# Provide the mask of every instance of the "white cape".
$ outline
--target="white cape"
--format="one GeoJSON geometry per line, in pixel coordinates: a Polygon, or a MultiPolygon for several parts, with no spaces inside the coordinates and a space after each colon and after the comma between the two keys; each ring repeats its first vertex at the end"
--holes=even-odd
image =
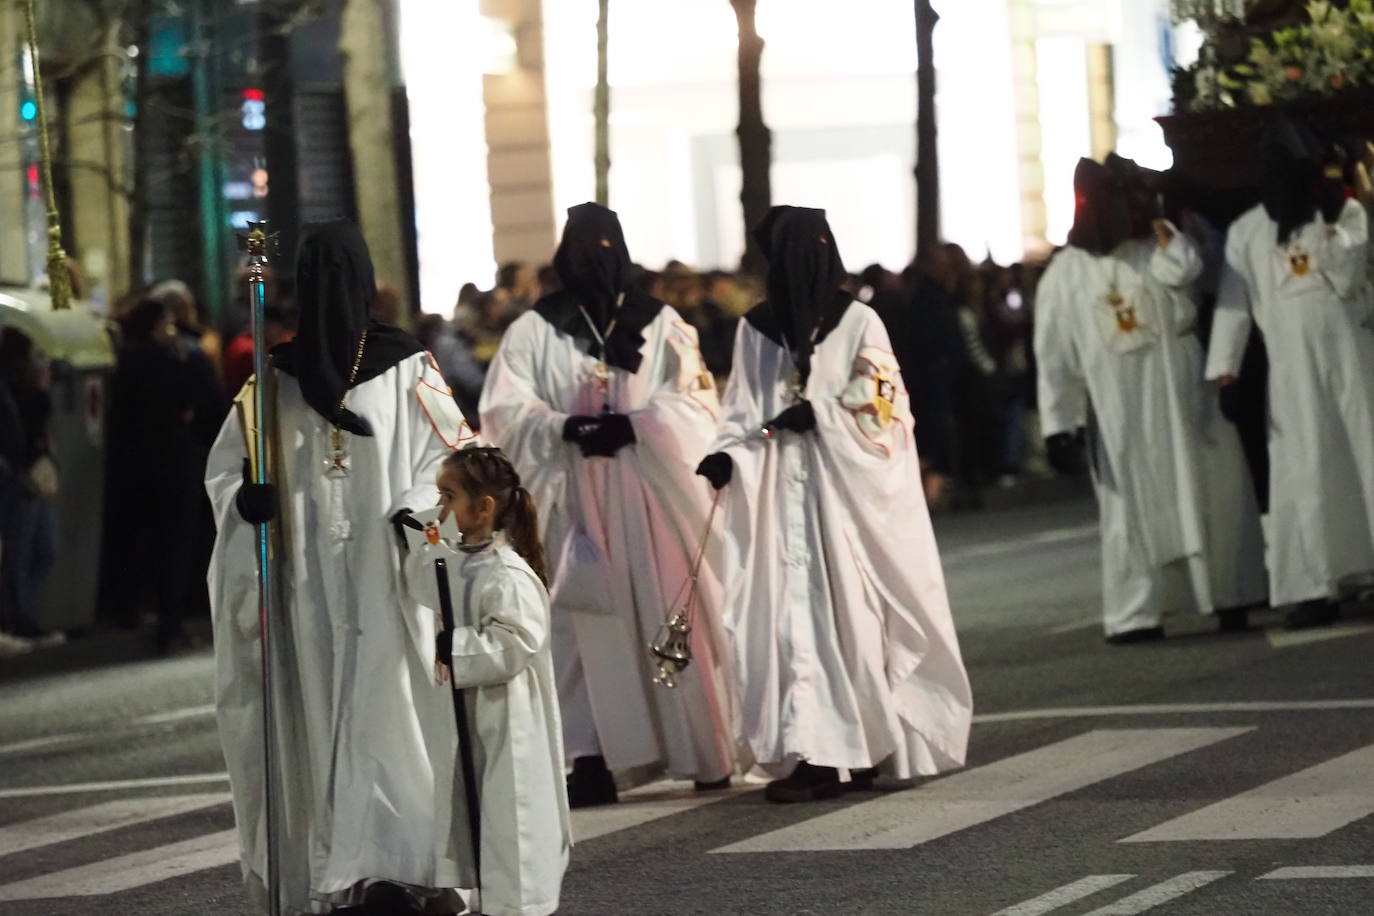
{"type": "Polygon", "coordinates": [[[653,685],[648,646],[672,609],[703,536],[710,504],[710,487],[693,473],[713,433],[719,402],[698,350],[696,332],[666,305],[643,330],[642,365],[634,375],[612,366],[608,389],[603,393],[595,376],[596,362],[536,311],[525,314],[510,327],[490,368],[480,405],[483,436],[505,449],[537,503],[553,584],[553,648],[568,757],[602,754],[615,772],[661,765],[676,775],[714,782],[736,769],[728,654],[719,620],[720,586],[709,563],[701,579],[701,602],[692,641],[695,659],[673,690],[653,685]],[[631,418],[637,440],[612,458],[586,458],[561,436],[569,415],[597,415],[604,405],[631,418]]]}
{"type": "Polygon", "coordinates": [[[475,770],[480,774],[481,912],[487,916],[545,916],[558,910],[561,883],[573,841],[565,791],[560,721],[550,649],[550,608],[546,591],[529,565],[500,538],[494,547],[475,553],[455,552],[442,547],[412,552],[406,560],[406,576],[410,593],[423,605],[439,608],[434,551],[440,551],[448,563],[455,624],[452,659],[453,685],[465,691],[475,770]]]}
{"type": "Polygon", "coordinates": [[[1234,222],[1227,237],[1226,257],[1207,368],[1208,378],[1238,374],[1252,320],[1259,324],[1269,357],[1270,549],[1271,602],[1278,605],[1336,596],[1342,578],[1374,570],[1374,303],[1367,277],[1368,222],[1364,209],[1348,200],[1337,224],[1329,227],[1320,218],[1295,231],[1286,246],[1277,242],[1277,225],[1259,205],[1234,222]]]}
{"type": "Polygon", "coordinates": [[[1248,606],[1264,601],[1263,535],[1237,431],[1220,413],[1215,388],[1204,383],[1202,349],[1195,333],[1196,307],[1189,293],[1203,266],[1199,252],[1185,234],[1176,231],[1167,249],[1146,240],[1129,240],[1108,256],[1096,256],[1073,246],[1059,252],[1037,290],[1035,347],[1039,369],[1039,402],[1044,436],[1073,431],[1085,422],[1087,402],[1091,401],[1094,434],[1094,479],[1101,515],[1105,630],[1109,634],[1159,626],[1165,613],[1248,606]],[[1122,299],[1119,310],[1108,301],[1113,283],[1122,299]]]}
{"type": "MultiPolygon", "coordinates": [[[[280,785],[277,813],[283,912],[327,913],[332,905],[356,898],[362,881],[384,879],[427,890],[471,886],[471,853],[461,795],[453,794],[456,730],[450,698],[433,684],[433,616],[404,595],[398,551],[389,519],[398,509],[429,507],[437,501],[436,472],[441,461],[466,433],[461,415],[429,358],[420,353],[348,392],[347,407],[373,424],[374,437],[346,436],[350,474],[341,480],[324,476],[332,426],[306,404],[295,379],[276,372],[285,552],[278,617],[274,626],[276,748],[280,785]]],[[[250,892],[264,900],[265,844],[261,679],[254,530],[235,511],[246,447],[237,417],[230,415],[209,458],[206,480],[219,531],[209,577],[213,605],[217,712],[250,892]]],[[[435,907],[455,904],[450,893],[433,899],[435,907]]]]}
{"type": "Polygon", "coordinates": [[[782,433],[768,441],[758,435],[762,425],[788,406],[784,381],[794,371],[786,352],[745,321],[739,326],[721,430],[712,451],[726,451],[734,461],[734,477],[724,490],[728,528],[726,624],[734,640],[745,739],[757,762],[780,774],[802,761],[851,770],[881,765],[900,779],[963,765],[973,707],[922,486],[909,402],[884,326],[870,307],[853,302],[837,327],[816,346],[805,396],[815,407],[818,429],[810,434],[782,433]]]}

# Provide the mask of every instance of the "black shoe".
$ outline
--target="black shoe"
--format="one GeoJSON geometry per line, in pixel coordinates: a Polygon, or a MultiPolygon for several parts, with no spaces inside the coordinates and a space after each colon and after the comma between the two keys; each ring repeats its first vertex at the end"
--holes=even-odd
{"type": "Polygon", "coordinates": [[[812,801],[837,797],[844,792],[844,785],[840,782],[838,771],[831,767],[818,767],[802,761],[789,777],[769,782],[765,789],[765,798],[769,801],[779,803],[788,803],[812,801]]]}
{"type": "Polygon", "coordinates": [[[699,781],[694,781],[694,791],[701,792],[705,792],[726,790],[731,787],[731,776],[727,776],[719,780],[707,782],[699,781]]]}
{"type": "Polygon", "coordinates": [[[1249,607],[1233,608],[1217,609],[1216,614],[1218,622],[1218,631],[1227,633],[1244,632],[1249,630],[1249,607]]]}
{"type": "Polygon", "coordinates": [[[1105,637],[1106,642],[1113,645],[1125,645],[1160,640],[1164,638],[1165,634],[1162,626],[1129,630],[1113,634],[1105,637]]]}
{"type": "Polygon", "coordinates": [[[850,782],[843,784],[845,791],[872,791],[878,773],[877,768],[869,768],[861,770],[852,770],[850,774],[850,782]]]}
{"type": "Polygon", "coordinates": [[[567,779],[567,790],[569,807],[574,809],[613,804],[618,803],[618,795],[613,775],[606,767],[604,756],[594,756],[574,758],[573,768],[567,779]]]}
{"type": "Polygon", "coordinates": [[[1327,625],[1335,622],[1338,616],[1338,607],[1336,603],[1326,599],[1317,599],[1301,603],[1287,613],[1284,623],[1285,630],[1298,630],[1327,625]]]}
{"type": "Polygon", "coordinates": [[[406,889],[394,883],[382,881],[371,885],[365,891],[362,904],[358,907],[347,909],[341,912],[357,913],[361,916],[406,916],[422,912],[422,907],[406,889]]]}

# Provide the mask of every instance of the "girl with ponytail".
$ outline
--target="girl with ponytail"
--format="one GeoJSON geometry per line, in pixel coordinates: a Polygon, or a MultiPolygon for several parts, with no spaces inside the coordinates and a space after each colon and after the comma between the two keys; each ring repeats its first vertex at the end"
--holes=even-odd
{"type": "MultiPolygon", "coordinates": [[[[472,904],[474,913],[552,914],[558,909],[560,888],[572,841],[563,773],[561,727],[553,665],[549,646],[550,616],[545,555],[539,539],[537,508],[510,462],[498,449],[473,447],[451,453],[440,467],[437,483],[444,517],[452,516],[463,537],[456,556],[447,552],[455,628],[437,633],[436,650],[442,682],[452,678],[454,688],[465,690],[474,757],[479,772],[481,900],[472,904]]],[[[436,596],[425,593],[436,578],[433,550],[412,551],[407,560],[407,581],[421,603],[437,609],[436,596]]],[[[465,804],[461,793],[455,793],[455,810],[465,804]]],[[[464,811],[454,810],[454,822],[462,823],[464,811]]]]}

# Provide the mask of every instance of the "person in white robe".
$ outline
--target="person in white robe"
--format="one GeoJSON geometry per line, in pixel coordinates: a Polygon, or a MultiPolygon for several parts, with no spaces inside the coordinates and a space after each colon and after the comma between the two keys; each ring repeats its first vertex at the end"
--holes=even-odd
{"type": "Polygon", "coordinates": [[[671,688],[656,685],[648,647],[674,608],[706,529],[711,493],[691,472],[713,434],[719,405],[711,375],[700,358],[696,330],[665,304],[630,288],[630,260],[617,216],[601,206],[585,204],[572,208],[554,263],[565,289],[542,299],[509,328],[489,371],[479,407],[483,436],[508,453],[541,509],[542,537],[551,555],[553,643],[566,752],[572,764],[567,790],[572,808],[617,801],[614,773],[663,769],[707,789],[725,787],[736,766],[729,656],[719,622],[720,586],[709,563],[698,582],[699,608],[691,642],[695,660],[671,688]]]}
{"type": "Polygon", "coordinates": [[[1203,350],[1196,334],[1196,304],[1191,290],[1203,267],[1201,254],[1189,237],[1164,220],[1132,212],[1120,181],[1105,166],[1084,158],[1074,174],[1078,209],[1068,245],[1053,259],[1038,288],[1035,338],[1041,423],[1051,458],[1063,469],[1071,438],[1092,416],[1091,462],[1101,524],[1104,631],[1114,645],[1161,638],[1165,614],[1181,612],[1217,613],[1223,630],[1246,629],[1248,609],[1266,600],[1263,541],[1255,495],[1235,428],[1221,414],[1214,391],[1203,380],[1203,350]]]}
{"type": "Polygon", "coordinates": [[[453,452],[445,461],[438,480],[440,504],[461,531],[461,546],[456,551],[443,544],[411,551],[405,566],[410,593],[425,607],[440,608],[435,560],[442,557],[448,564],[455,628],[438,632],[435,654],[455,689],[464,690],[480,799],[480,899],[468,905],[485,916],[543,916],[556,912],[572,841],[565,787],[560,719],[550,647],[550,612],[535,504],[510,462],[496,449],[472,447],[453,452]]]}
{"type": "Polygon", "coordinates": [[[1264,337],[1270,362],[1268,383],[1270,476],[1269,555],[1271,601],[1277,606],[1292,605],[1285,622],[1294,629],[1328,623],[1336,618],[1342,580],[1374,571],[1374,304],[1367,271],[1368,217],[1359,203],[1346,197],[1339,169],[1322,179],[1322,149],[1294,125],[1282,122],[1266,139],[1264,160],[1267,185],[1263,201],[1234,222],[1227,235],[1226,258],[1206,370],[1207,377],[1231,385],[1240,371],[1244,342],[1254,321],[1264,337]]]}
{"type": "Polygon", "coordinates": [[[776,802],[813,800],[871,784],[875,767],[903,780],[963,765],[973,704],[924,495],[907,392],[883,324],[875,312],[841,291],[846,275],[823,211],[776,206],[755,235],[768,258],[767,301],[751,310],[739,327],[720,429],[698,472],[723,494],[727,531],[725,622],[733,641],[745,743],[755,760],[776,778],[765,795],[776,802]]]}
{"type": "Polygon", "coordinates": [[[227,419],[209,458],[205,479],[219,529],[210,574],[216,660],[216,706],[249,892],[264,908],[267,844],[264,810],[268,782],[276,788],[274,813],[281,910],[287,914],[320,913],[389,896],[409,900],[419,912],[452,913],[462,905],[453,889],[472,886],[472,849],[453,789],[456,730],[450,699],[433,686],[433,616],[404,595],[400,559],[389,520],[398,510],[435,504],[435,474],[444,457],[469,433],[437,368],[409,334],[369,321],[368,309],[376,294],[367,248],[356,227],[341,221],[306,229],[296,270],[301,332],[293,343],[274,349],[264,395],[275,407],[270,484],[248,483],[246,433],[238,416],[227,419]],[[279,600],[271,632],[276,773],[264,774],[261,662],[254,527],[272,520],[279,600]]]}

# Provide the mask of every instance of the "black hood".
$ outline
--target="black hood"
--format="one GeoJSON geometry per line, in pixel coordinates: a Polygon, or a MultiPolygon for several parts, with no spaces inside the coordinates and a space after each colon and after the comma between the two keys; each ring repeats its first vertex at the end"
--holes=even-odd
{"type": "Polygon", "coordinates": [[[1293,232],[1314,219],[1318,209],[1318,191],[1321,175],[1321,149],[1316,139],[1305,129],[1286,119],[1282,119],[1267,127],[1261,139],[1261,160],[1263,172],[1261,199],[1267,214],[1278,226],[1278,241],[1285,244],[1293,232]]]}
{"type": "Polygon", "coordinates": [[[811,356],[815,346],[838,325],[851,299],[842,289],[847,275],[824,210],[786,206],[773,207],[753,234],[768,262],[766,301],[748,313],[747,320],[766,336],[790,350],[804,381],[809,377],[811,356]]]}
{"type": "Polygon", "coordinates": [[[1074,174],[1075,212],[1074,223],[1068,235],[1068,244],[1096,255],[1107,255],[1133,235],[1130,206],[1125,192],[1116,176],[1105,166],[1087,158],[1081,158],[1074,174]]]}
{"type": "Polygon", "coordinates": [[[553,265],[566,291],[570,292],[587,311],[602,333],[607,327],[621,295],[630,284],[631,262],[621,226],[615,212],[594,203],[585,203],[570,208],[562,238],[554,258],[553,265]]]}
{"type": "Polygon", "coordinates": [[[305,226],[296,263],[296,292],[299,310],[299,328],[296,339],[273,350],[273,366],[297,378],[306,402],[330,423],[359,436],[373,435],[367,420],[340,406],[348,390],[363,331],[367,331],[367,340],[353,386],[377,377],[403,360],[423,349],[416,339],[404,331],[372,321],[370,314],[377,298],[373,267],[365,240],[352,221],[339,220],[305,226]]]}

